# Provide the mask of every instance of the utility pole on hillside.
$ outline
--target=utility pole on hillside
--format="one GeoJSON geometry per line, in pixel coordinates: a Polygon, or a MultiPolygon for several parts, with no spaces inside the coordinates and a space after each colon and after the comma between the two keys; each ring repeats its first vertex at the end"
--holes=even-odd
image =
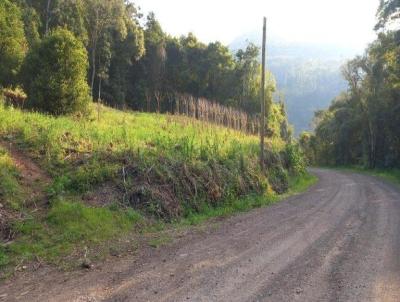
{"type": "Polygon", "coordinates": [[[265,144],[264,146],[265,126],[265,72],[266,62],[265,64],[266,58],[266,26],[267,20],[266,22],[266,17],[264,17],[263,22],[263,29],[262,52],[262,68],[261,91],[261,105],[260,128],[260,163],[262,171],[266,170],[265,169],[264,154],[264,150],[265,144]]]}

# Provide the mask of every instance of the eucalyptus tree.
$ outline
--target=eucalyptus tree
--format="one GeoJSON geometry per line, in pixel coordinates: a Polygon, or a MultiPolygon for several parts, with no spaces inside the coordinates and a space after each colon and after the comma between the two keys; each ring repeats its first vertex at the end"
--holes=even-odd
{"type": "Polygon", "coordinates": [[[22,18],[24,25],[24,31],[26,39],[28,43],[28,47],[32,46],[40,40],[40,35],[41,19],[39,14],[36,9],[25,0],[16,0],[14,3],[19,7],[21,12],[22,18]]]}
{"type": "Polygon", "coordinates": [[[88,34],[85,22],[86,15],[91,13],[91,11],[86,5],[86,0],[57,0],[53,0],[52,16],[49,25],[50,29],[58,27],[66,28],[70,31],[87,46],[88,42],[88,34]]]}
{"type": "MultiPolygon", "coordinates": [[[[380,0],[380,4],[377,12],[378,22],[374,29],[378,30],[383,29],[392,23],[397,21],[398,22],[400,18],[400,0],[380,0]]],[[[399,31],[400,27],[396,29],[399,31]]]]}
{"type": "Polygon", "coordinates": [[[186,92],[187,92],[197,97],[201,96],[206,86],[206,74],[207,72],[205,64],[205,52],[207,47],[204,43],[200,42],[197,38],[193,33],[190,33],[186,36],[182,36],[180,41],[184,50],[184,54],[185,66],[183,71],[185,78],[185,82],[186,92]]]}
{"type": "Polygon", "coordinates": [[[165,66],[167,58],[166,47],[166,36],[162,29],[160,24],[155,17],[154,13],[150,13],[147,17],[144,33],[144,37],[146,53],[143,59],[143,69],[147,82],[147,87],[145,92],[148,110],[150,110],[151,102],[152,98],[156,100],[156,108],[159,113],[161,109],[161,102],[163,98],[164,83],[165,77],[165,66]]]}
{"type": "Polygon", "coordinates": [[[134,5],[130,4],[127,4],[125,10],[124,22],[127,30],[126,36],[122,39],[114,36],[111,49],[111,57],[108,72],[107,80],[104,84],[104,98],[109,104],[124,108],[134,96],[133,92],[135,79],[132,78],[131,73],[133,65],[138,63],[142,59],[145,52],[144,37],[144,33],[138,22],[138,13],[134,5]]]}
{"type": "Polygon", "coordinates": [[[175,37],[167,36],[165,46],[167,59],[165,63],[165,82],[164,80],[165,97],[168,102],[166,109],[172,112],[176,109],[175,106],[175,97],[177,93],[182,93],[186,92],[184,72],[185,68],[185,55],[183,46],[181,44],[179,39],[175,37]]]}
{"type": "Polygon", "coordinates": [[[236,97],[239,103],[239,107],[249,111],[255,112],[259,110],[258,102],[259,103],[258,97],[259,95],[260,66],[259,59],[260,51],[258,47],[254,44],[250,43],[245,50],[238,50],[236,54],[236,76],[237,80],[236,91],[236,97]]]}
{"type": "Polygon", "coordinates": [[[234,72],[236,67],[236,63],[228,47],[219,42],[214,42],[208,44],[204,54],[206,72],[205,74],[206,85],[204,93],[204,96],[208,98],[213,99],[223,104],[237,106],[236,102],[233,100],[235,97],[233,88],[236,83],[234,83],[234,72]]]}
{"type": "Polygon", "coordinates": [[[85,11],[86,9],[85,20],[86,28],[88,36],[88,48],[90,56],[90,65],[91,69],[90,84],[92,95],[93,98],[94,94],[94,87],[96,78],[100,81],[105,72],[107,72],[106,68],[109,63],[109,57],[103,54],[108,51],[109,44],[107,42],[107,38],[111,31],[122,39],[126,38],[127,30],[124,20],[125,8],[125,4],[123,0],[85,0],[85,11]],[[100,44],[102,47],[102,53],[98,54],[100,44]],[[100,60],[101,57],[106,60],[100,60]]]}
{"type": "Polygon", "coordinates": [[[16,79],[21,65],[27,49],[27,42],[24,33],[24,25],[20,8],[8,0],[2,0],[0,3],[0,86],[8,86],[16,83],[16,79]]]}

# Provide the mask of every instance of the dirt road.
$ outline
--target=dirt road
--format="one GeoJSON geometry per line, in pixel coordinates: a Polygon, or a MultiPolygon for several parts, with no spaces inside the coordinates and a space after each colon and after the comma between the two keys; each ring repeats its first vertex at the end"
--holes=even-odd
{"type": "Polygon", "coordinates": [[[312,170],[320,177],[320,182],[307,193],[293,197],[276,205],[224,220],[218,227],[205,233],[190,233],[171,246],[144,252],[135,261],[126,259],[111,263],[87,273],[74,273],[62,279],[59,275],[45,274],[0,285],[0,296],[5,295],[7,301],[250,301],[396,301],[400,301],[400,191],[393,186],[371,177],[354,174],[322,170],[312,170]]]}

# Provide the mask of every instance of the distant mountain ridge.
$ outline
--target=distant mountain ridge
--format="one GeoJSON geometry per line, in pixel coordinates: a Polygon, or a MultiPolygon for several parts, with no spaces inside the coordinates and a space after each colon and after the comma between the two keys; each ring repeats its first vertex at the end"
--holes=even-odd
{"type": "MultiPolygon", "coordinates": [[[[302,131],[311,129],[311,123],[315,110],[324,109],[328,107],[333,98],[337,96],[340,92],[346,89],[346,83],[341,75],[340,68],[349,59],[361,52],[359,50],[350,47],[323,43],[289,42],[273,35],[268,38],[267,49],[267,67],[274,75],[276,79],[278,88],[284,95],[287,106],[289,121],[294,125],[296,134],[298,134],[302,131]]],[[[230,49],[234,52],[245,47],[251,42],[257,45],[261,45],[260,35],[254,32],[236,38],[230,45],[230,49]]]]}

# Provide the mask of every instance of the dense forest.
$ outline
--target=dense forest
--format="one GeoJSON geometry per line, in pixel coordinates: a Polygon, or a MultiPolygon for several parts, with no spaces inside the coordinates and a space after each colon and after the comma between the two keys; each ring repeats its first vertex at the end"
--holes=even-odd
{"type": "Polygon", "coordinates": [[[375,29],[378,35],[377,39],[369,45],[363,56],[358,56],[343,66],[342,73],[348,84],[348,90],[337,97],[328,110],[315,112],[315,135],[303,133],[300,140],[311,161],[318,164],[331,165],[360,165],[372,168],[379,168],[400,167],[400,33],[398,25],[400,4],[399,0],[381,1],[378,13],[378,23],[375,29]]]}
{"type": "MultiPolygon", "coordinates": [[[[186,36],[174,37],[165,33],[153,13],[143,16],[134,4],[129,1],[119,0],[78,0],[74,1],[56,0],[2,0],[0,6],[1,22],[0,41],[0,86],[12,88],[10,92],[23,97],[27,94],[26,107],[57,114],[74,112],[91,98],[117,108],[130,108],[136,110],[165,112],[175,110],[177,95],[184,95],[196,99],[203,98],[253,114],[259,110],[260,73],[259,48],[252,44],[234,54],[225,46],[219,42],[204,44],[190,33],[186,36]],[[72,85],[60,85],[72,80],[74,89],[67,91],[72,85]],[[65,68],[60,67],[55,73],[56,67],[64,64],[65,68]]],[[[273,90],[274,82],[271,78],[268,90],[273,90]]]]}

